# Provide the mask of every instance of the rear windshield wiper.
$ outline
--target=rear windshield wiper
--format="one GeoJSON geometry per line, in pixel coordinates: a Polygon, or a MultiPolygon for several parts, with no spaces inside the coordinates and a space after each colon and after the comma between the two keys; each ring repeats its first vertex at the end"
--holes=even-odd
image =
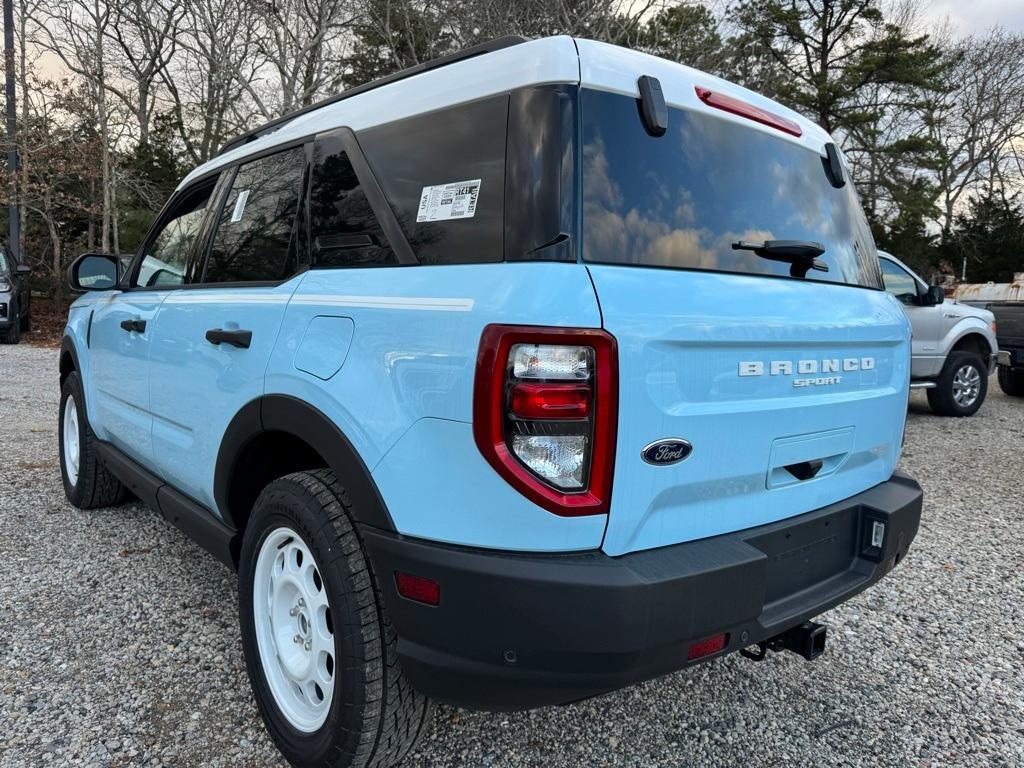
{"type": "Polygon", "coordinates": [[[748,250],[765,259],[783,262],[791,264],[791,276],[804,278],[810,269],[825,272],[829,271],[829,266],[816,258],[826,252],[822,244],[812,241],[790,240],[768,240],[760,242],[740,241],[732,243],[732,249],[737,250],[748,250]]]}

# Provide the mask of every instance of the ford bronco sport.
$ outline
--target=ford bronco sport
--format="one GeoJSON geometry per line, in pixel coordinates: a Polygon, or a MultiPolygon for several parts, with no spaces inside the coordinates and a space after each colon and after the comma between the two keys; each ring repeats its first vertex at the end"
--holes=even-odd
{"type": "Polygon", "coordinates": [[[71,307],[60,359],[60,454],[67,497],[80,509],[114,504],[132,493],[238,570],[240,619],[248,673],[269,733],[294,766],[397,765],[427,726],[431,699],[486,709],[519,709],[576,701],[739,650],[756,658],[784,648],[814,659],[824,648],[825,628],[810,620],[868,587],[902,561],[918,529],[922,490],[897,470],[910,376],[910,327],[898,301],[884,290],[877,254],[843,157],[825,132],[773,101],[689,68],[604,44],[559,37],[533,41],[504,39],[371,83],[249,132],[182,181],[126,271],[110,255],[86,254],[69,268],[72,285],[89,291],[71,307]]]}

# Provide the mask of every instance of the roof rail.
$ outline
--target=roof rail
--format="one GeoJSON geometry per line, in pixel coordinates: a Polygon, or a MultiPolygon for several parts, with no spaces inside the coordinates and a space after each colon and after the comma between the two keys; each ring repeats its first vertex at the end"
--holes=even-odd
{"type": "Polygon", "coordinates": [[[269,121],[228,141],[221,147],[216,156],[246,144],[278,129],[295,118],[321,108],[374,89],[424,72],[481,55],[527,42],[528,38],[516,35],[509,35],[482,43],[393,73],[347,90],[269,121]]]}

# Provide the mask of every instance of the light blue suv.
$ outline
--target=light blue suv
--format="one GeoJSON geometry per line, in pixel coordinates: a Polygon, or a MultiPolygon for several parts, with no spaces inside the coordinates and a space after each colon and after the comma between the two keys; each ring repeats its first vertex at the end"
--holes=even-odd
{"type": "Polygon", "coordinates": [[[499,40],[347,92],[246,134],[183,180],[126,271],[111,255],[87,254],[71,265],[70,282],[85,293],[71,308],[61,354],[61,462],[68,499],[81,509],[112,505],[133,494],[238,570],[242,635],[253,690],[272,737],[293,766],[397,765],[427,727],[433,698],[484,709],[514,709],[572,702],[738,650],[756,659],[784,648],[813,659],[824,649],[825,627],[810,620],[874,583],[903,559],[918,529],[922,490],[897,471],[908,395],[911,333],[900,304],[883,287],[876,250],[841,154],[824,131],[768,99],[686,67],[604,44],[559,37],[499,40]]]}

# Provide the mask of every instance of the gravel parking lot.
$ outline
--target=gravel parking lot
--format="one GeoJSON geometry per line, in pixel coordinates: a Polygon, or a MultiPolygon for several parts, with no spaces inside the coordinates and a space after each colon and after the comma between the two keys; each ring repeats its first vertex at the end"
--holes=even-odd
{"type": "MultiPolygon", "coordinates": [[[[810,664],[791,654],[775,654],[759,665],[735,656],[578,705],[519,714],[481,714],[440,706],[434,728],[409,766],[533,766],[886,765],[1021,765],[1024,760],[1024,514],[1020,489],[1024,474],[1024,402],[1004,397],[993,380],[988,401],[974,418],[957,420],[932,417],[921,394],[913,394],[903,466],[926,488],[926,507],[921,531],[907,561],[880,585],[823,617],[830,628],[830,647],[819,661],[810,664]]],[[[162,519],[141,505],[81,513],[64,500],[57,460],[56,350],[22,346],[0,349],[0,766],[74,765],[275,766],[283,764],[262,728],[246,679],[237,621],[237,593],[234,575],[162,519]]]]}

